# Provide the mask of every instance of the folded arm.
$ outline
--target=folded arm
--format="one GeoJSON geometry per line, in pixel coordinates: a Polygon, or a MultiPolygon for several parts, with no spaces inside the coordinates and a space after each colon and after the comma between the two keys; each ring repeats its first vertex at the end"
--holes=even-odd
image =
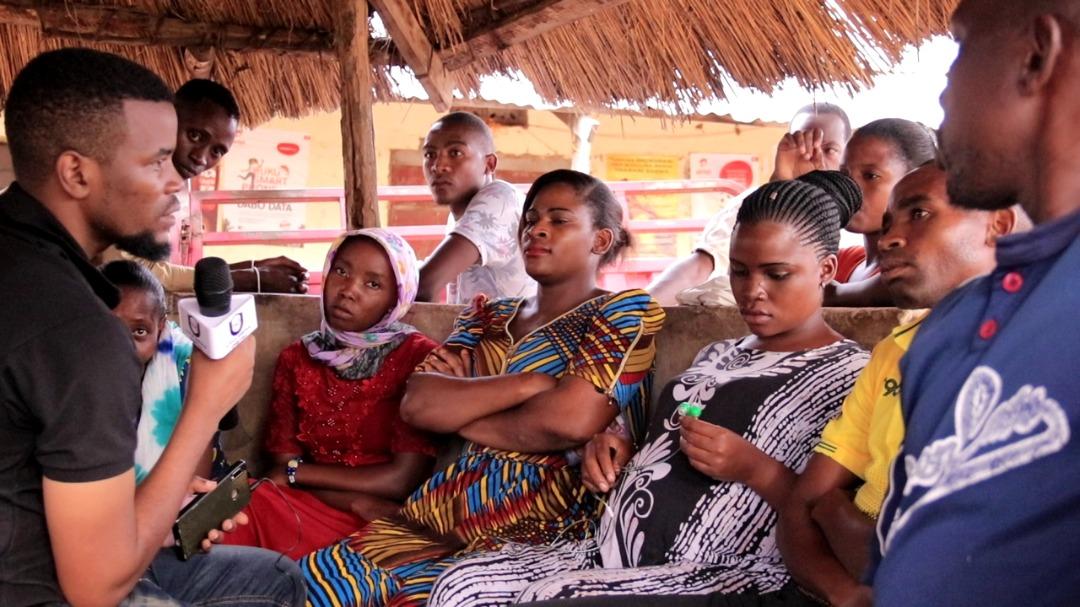
{"type": "Polygon", "coordinates": [[[476,378],[451,376],[440,373],[417,372],[410,377],[401,406],[401,416],[405,422],[420,429],[446,434],[459,432],[466,425],[477,420],[519,405],[537,394],[553,388],[556,382],[551,376],[540,373],[524,373],[476,378]]]}
{"type": "Polygon", "coordinates": [[[536,393],[516,407],[494,413],[473,421],[459,429],[458,433],[465,438],[482,445],[505,450],[535,453],[567,450],[582,446],[611,423],[618,411],[606,394],[598,392],[592,383],[575,376],[564,376],[551,388],[536,393]]]}

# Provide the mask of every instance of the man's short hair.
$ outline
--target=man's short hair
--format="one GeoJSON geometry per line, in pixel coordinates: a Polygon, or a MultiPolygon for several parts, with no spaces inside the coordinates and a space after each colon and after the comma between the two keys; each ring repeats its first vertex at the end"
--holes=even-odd
{"type": "Polygon", "coordinates": [[[843,123],[845,140],[851,137],[852,129],[849,117],[841,107],[835,104],[824,102],[814,102],[806,105],[802,107],[793,114],[793,118],[804,114],[821,115],[832,115],[838,117],[843,123]]]}
{"type": "Polygon", "coordinates": [[[43,53],[33,59],[19,72],[11,86],[4,109],[4,121],[16,179],[25,184],[40,184],[52,172],[57,158],[65,151],[72,150],[106,164],[126,136],[122,102],[128,100],[172,103],[173,97],[170,88],[156,75],[142,66],[119,56],[83,48],[67,48],[43,53]]]}
{"type": "Polygon", "coordinates": [[[221,84],[205,79],[192,79],[182,85],[176,92],[176,100],[178,104],[184,104],[193,105],[205,100],[223,109],[230,118],[239,120],[240,116],[239,107],[231,91],[221,84]]]}
{"type": "Polygon", "coordinates": [[[452,112],[438,119],[434,124],[450,127],[457,127],[480,135],[488,146],[486,152],[491,153],[495,150],[493,133],[485,121],[472,113],[458,111],[460,112],[452,112]]]}

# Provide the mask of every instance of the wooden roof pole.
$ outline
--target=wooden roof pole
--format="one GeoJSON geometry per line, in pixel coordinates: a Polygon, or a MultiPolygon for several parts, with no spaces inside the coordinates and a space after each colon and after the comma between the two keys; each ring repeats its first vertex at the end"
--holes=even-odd
{"type": "Polygon", "coordinates": [[[213,47],[185,47],[183,50],[183,60],[192,78],[203,79],[211,79],[212,74],[216,57],[215,51],[213,47]]]}
{"type": "Polygon", "coordinates": [[[40,27],[45,37],[55,36],[113,44],[143,46],[149,45],[191,47],[212,47],[241,50],[260,49],[290,52],[324,52],[330,48],[332,33],[323,30],[296,28],[261,28],[237,24],[192,22],[175,17],[155,14],[129,7],[86,5],[67,2],[47,4],[28,0],[0,0],[0,24],[40,27]]]}
{"type": "Polygon", "coordinates": [[[439,54],[435,51],[427,37],[423,28],[405,0],[371,0],[371,3],[379,14],[398,51],[411,69],[427,93],[430,101],[439,113],[448,111],[453,101],[451,84],[439,54]]]}
{"type": "Polygon", "coordinates": [[[376,155],[372,112],[373,108],[372,75],[369,51],[368,0],[336,0],[335,5],[339,8],[336,17],[336,44],[341,73],[341,118],[346,202],[350,229],[378,226],[376,155]]]}
{"type": "Polygon", "coordinates": [[[538,0],[515,12],[476,31],[468,32],[464,43],[443,51],[440,57],[447,70],[458,69],[481,58],[494,54],[501,50],[534,38],[554,29],[589,16],[599,11],[623,5],[629,0],[538,0]]]}

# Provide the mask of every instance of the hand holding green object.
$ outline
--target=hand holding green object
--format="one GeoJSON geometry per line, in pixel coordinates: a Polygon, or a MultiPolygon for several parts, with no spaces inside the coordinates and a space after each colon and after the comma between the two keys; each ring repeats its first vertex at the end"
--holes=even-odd
{"type": "Polygon", "coordinates": [[[699,418],[703,410],[703,407],[688,402],[684,402],[679,405],[678,410],[681,415],[687,415],[695,418],[699,418]]]}

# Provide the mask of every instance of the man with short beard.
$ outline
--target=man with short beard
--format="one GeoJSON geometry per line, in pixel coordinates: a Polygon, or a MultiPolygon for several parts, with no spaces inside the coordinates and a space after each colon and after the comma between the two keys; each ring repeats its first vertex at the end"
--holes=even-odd
{"type": "Polygon", "coordinates": [[[225,358],[214,362],[200,353],[193,354],[186,401],[168,444],[149,476],[135,489],[134,457],[142,372],[128,328],[110,312],[120,298],[117,289],[88,261],[113,243],[136,255],[151,256],[160,250],[173,223],[181,181],[171,162],[177,125],[171,90],[152,72],[120,57],[85,49],[63,49],[38,55],[19,72],[8,92],[4,115],[16,180],[0,197],[0,283],[5,287],[0,302],[0,606],[17,607],[43,605],[190,604],[277,605],[301,604],[304,590],[296,565],[268,551],[225,548],[184,561],[161,547],[189,490],[196,466],[224,414],[240,399],[250,384],[254,359],[254,339],[247,339],[225,358]]]}
{"type": "Polygon", "coordinates": [[[952,28],[960,48],[941,101],[945,112],[941,135],[950,198],[959,205],[996,210],[1019,202],[1037,226],[1029,232],[999,240],[996,270],[947,296],[924,322],[902,364],[902,408],[906,427],[902,450],[892,470],[891,489],[879,519],[880,562],[871,574],[876,605],[1074,605],[1080,592],[1080,442],[1080,373],[1080,162],[1080,3],[1076,0],[1026,0],[1022,2],[963,0],[953,16],[952,28]]]}
{"type": "MultiPolygon", "coordinates": [[[[178,126],[176,145],[171,162],[185,182],[179,196],[190,202],[191,180],[204,172],[217,166],[231,148],[237,132],[240,113],[238,104],[230,91],[221,84],[205,79],[192,79],[177,89],[175,104],[178,126]]],[[[237,291],[255,292],[306,293],[308,274],[300,264],[284,256],[255,261],[243,261],[230,264],[230,273],[237,291]]],[[[147,266],[168,292],[192,292],[194,287],[194,268],[165,261],[150,261],[164,256],[157,254],[136,257],[111,247],[100,256],[98,263],[102,264],[121,259],[131,259],[147,266]]],[[[202,234],[201,216],[194,219],[199,225],[192,228],[202,234]]]]}

